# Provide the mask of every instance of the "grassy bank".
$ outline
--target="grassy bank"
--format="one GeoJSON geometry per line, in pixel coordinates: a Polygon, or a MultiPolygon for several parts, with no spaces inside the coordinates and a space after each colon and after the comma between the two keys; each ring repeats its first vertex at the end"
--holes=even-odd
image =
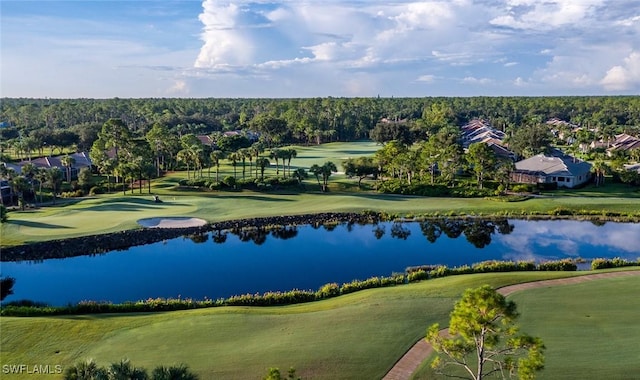
{"type": "MultiPolygon", "coordinates": [[[[533,280],[579,275],[585,273],[534,273],[528,272],[457,276],[427,281],[400,287],[373,289],[314,303],[289,306],[264,308],[232,307],[136,315],[97,315],[65,317],[19,318],[2,317],[1,357],[3,363],[47,363],[68,366],[79,360],[93,358],[101,365],[127,357],[137,365],[149,367],[159,364],[186,363],[203,378],[259,378],[272,366],[283,368],[294,366],[303,378],[373,378],[380,378],[413,343],[424,335],[426,327],[433,322],[446,323],[453,304],[464,289],[486,283],[498,286],[533,280]]],[[[628,280],[631,286],[638,286],[638,280],[628,280]]],[[[11,375],[8,379],[28,378],[11,375]]],[[[610,294],[602,293],[601,298],[607,298],[610,294]]],[[[40,378],[29,374],[28,379],[40,378]]]]}
{"type": "MultiPolygon", "coordinates": [[[[547,347],[545,369],[536,377],[540,379],[634,379],[640,371],[640,353],[637,342],[640,341],[640,331],[637,327],[637,312],[640,308],[640,299],[628,295],[636,293],[640,285],[640,277],[622,279],[618,278],[605,279],[572,285],[534,289],[516,293],[508,298],[515,301],[521,314],[520,323],[522,330],[532,335],[541,337],[547,347]]],[[[425,361],[422,369],[413,377],[416,379],[431,379],[435,377],[425,361]]]]}

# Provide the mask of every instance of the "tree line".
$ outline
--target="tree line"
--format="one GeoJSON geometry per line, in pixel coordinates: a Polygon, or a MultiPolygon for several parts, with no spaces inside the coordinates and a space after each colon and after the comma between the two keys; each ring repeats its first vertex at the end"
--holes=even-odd
{"type": "Polygon", "coordinates": [[[5,125],[0,130],[0,136],[5,148],[8,140],[19,139],[25,151],[43,151],[74,145],[80,150],[88,150],[96,139],[102,125],[111,119],[121,119],[134,136],[142,137],[158,123],[180,136],[188,133],[199,134],[248,129],[260,130],[269,136],[269,144],[320,143],[330,141],[348,141],[369,138],[371,132],[382,120],[408,123],[412,129],[427,133],[448,125],[461,125],[474,118],[482,118],[503,131],[515,129],[524,124],[537,124],[554,117],[593,129],[605,126],[615,126],[622,130],[640,125],[640,98],[631,96],[614,97],[481,97],[455,98],[439,97],[417,98],[331,98],[271,99],[180,99],[176,98],[122,99],[51,99],[3,98],[0,104],[0,121],[5,125]]]}

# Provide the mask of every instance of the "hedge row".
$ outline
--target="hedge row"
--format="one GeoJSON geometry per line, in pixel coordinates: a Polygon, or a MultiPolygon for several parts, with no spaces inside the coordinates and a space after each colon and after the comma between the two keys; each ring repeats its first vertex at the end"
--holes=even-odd
{"type": "MultiPolygon", "coordinates": [[[[29,301],[10,302],[0,309],[0,316],[32,316],[74,314],[88,314],[167,311],[226,306],[263,306],[286,305],[316,301],[367,289],[400,285],[429,279],[462,274],[500,272],[527,271],[574,271],[578,269],[574,261],[564,260],[546,262],[536,265],[532,262],[487,261],[470,265],[451,268],[442,265],[434,266],[424,266],[408,268],[405,274],[396,274],[386,277],[372,277],[365,280],[356,280],[340,285],[333,283],[325,284],[316,291],[296,289],[284,292],[268,292],[261,294],[248,294],[233,296],[226,299],[203,299],[205,300],[152,298],[145,300],[118,304],[90,301],[82,301],[77,304],[60,307],[53,307],[29,301]]],[[[632,262],[617,258],[615,259],[596,259],[591,265],[595,269],[629,266],[640,266],[640,261],[632,262]]]]}
{"type": "Polygon", "coordinates": [[[625,267],[634,266],[640,266],[640,257],[635,261],[630,261],[616,257],[612,259],[599,258],[592,260],[591,266],[592,270],[625,267]]]}

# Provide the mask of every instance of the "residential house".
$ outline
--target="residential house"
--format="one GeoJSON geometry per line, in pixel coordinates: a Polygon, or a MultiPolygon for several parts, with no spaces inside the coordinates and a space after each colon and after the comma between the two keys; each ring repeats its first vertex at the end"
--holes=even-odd
{"type": "Polygon", "coordinates": [[[610,156],[612,155],[614,151],[624,151],[628,152],[635,149],[640,149],[640,138],[623,133],[615,136],[615,140],[611,143],[609,149],[607,149],[607,155],[610,156]]]}
{"type": "Polygon", "coordinates": [[[515,163],[515,169],[511,174],[511,180],[518,183],[541,184],[551,184],[555,183],[559,187],[573,188],[586,183],[591,179],[591,164],[568,155],[560,154],[553,156],[549,156],[542,154],[537,155],[515,163]]]}
{"type": "Polygon", "coordinates": [[[497,157],[515,160],[516,155],[504,146],[503,141],[506,136],[505,133],[492,127],[487,121],[479,119],[474,119],[461,127],[462,140],[462,144],[465,149],[474,143],[485,143],[493,150],[497,157]]]}
{"type": "Polygon", "coordinates": [[[68,172],[67,168],[63,163],[63,156],[52,156],[36,158],[30,161],[23,161],[17,164],[19,166],[30,163],[39,168],[49,169],[55,167],[60,168],[64,173],[66,182],[75,179],[76,179],[79,172],[82,168],[91,168],[92,162],[89,156],[86,152],[70,153],[69,156],[73,158],[74,162],[70,169],[71,178],[67,178],[68,172]]]}

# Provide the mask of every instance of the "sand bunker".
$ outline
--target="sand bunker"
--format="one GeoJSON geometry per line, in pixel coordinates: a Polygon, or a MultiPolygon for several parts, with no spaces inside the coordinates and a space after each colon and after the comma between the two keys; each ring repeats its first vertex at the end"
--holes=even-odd
{"type": "Polygon", "coordinates": [[[142,219],[138,220],[138,224],[146,228],[180,228],[197,227],[206,225],[207,223],[205,220],[197,218],[185,217],[157,217],[155,218],[150,218],[142,219]]]}

